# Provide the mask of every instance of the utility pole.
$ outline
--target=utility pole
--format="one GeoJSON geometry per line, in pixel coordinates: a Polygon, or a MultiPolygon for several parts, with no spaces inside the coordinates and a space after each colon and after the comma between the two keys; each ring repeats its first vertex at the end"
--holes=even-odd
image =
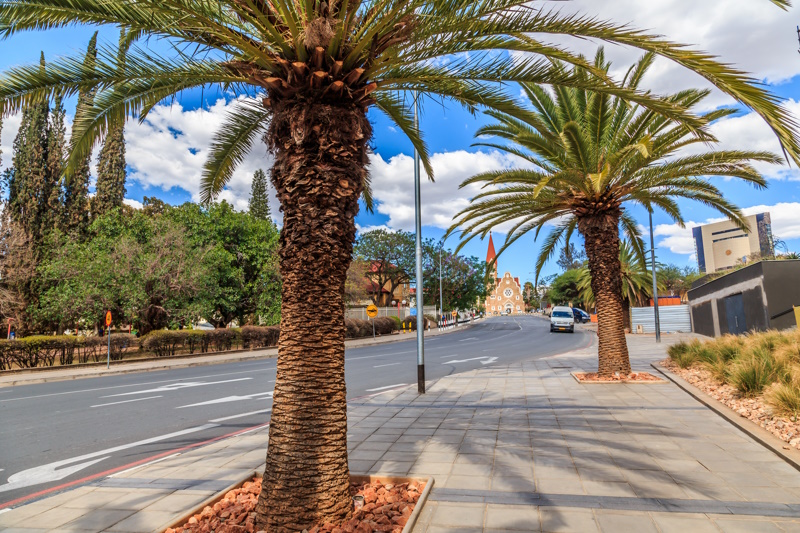
{"type": "Polygon", "coordinates": [[[661,343],[659,310],[658,303],[658,295],[655,258],[654,251],[654,237],[652,217],[652,210],[649,210],[650,235],[651,247],[651,261],[652,275],[653,291],[654,313],[655,330],[657,343],[661,343]]]}
{"type": "MultiPolygon", "coordinates": [[[[421,234],[421,195],[420,172],[420,158],[419,153],[415,147],[414,154],[415,211],[415,225],[416,235],[415,239],[416,253],[416,304],[417,314],[416,318],[417,328],[417,356],[418,378],[418,393],[425,394],[424,340],[424,322],[423,289],[422,251],[421,234]]],[[[418,107],[418,92],[414,90],[414,127],[419,132],[418,107]]]]}
{"type": "Polygon", "coordinates": [[[439,281],[440,303],[440,318],[444,313],[443,309],[443,305],[442,276],[442,254],[443,242],[440,247],[439,254],[439,281]]]}

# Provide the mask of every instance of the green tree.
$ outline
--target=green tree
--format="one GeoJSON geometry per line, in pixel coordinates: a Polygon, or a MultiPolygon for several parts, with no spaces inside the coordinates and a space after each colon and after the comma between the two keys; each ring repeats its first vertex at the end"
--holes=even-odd
{"type": "MultiPolygon", "coordinates": [[[[97,172],[96,194],[91,203],[92,207],[92,216],[100,216],[115,208],[121,207],[125,196],[126,167],[124,129],[124,122],[109,127],[99,154],[97,172]]],[[[121,32],[118,53],[120,63],[124,63],[128,42],[128,33],[123,28],[121,32]]]]}
{"type": "Polygon", "coordinates": [[[62,175],[66,154],[65,123],[65,111],[61,98],[56,97],[50,116],[47,133],[47,161],[46,182],[42,193],[47,199],[42,219],[42,228],[45,233],[60,227],[63,213],[62,192],[62,175]]]}
{"type": "MultiPolygon", "coordinates": [[[[88,228],[89,220],[89,201],[88,192],[90,176],[91,148],[74,162],[74,172],[68,174],[64,189],[64,215],[63,228],[66,233],[78,238],[83,238],[88,228]]],[[[72,129],[71,140],[73,147],[80,137],[81,120],[90,116],[94,104],[95,88],[90,86],[80,88],[75,119],[72,129]]],[[[94,72],[97,55],[97,31],[90,40],[82,62],[82,67],[87,74],[94,72]]]]}
{"type": "Polygon", "coordinates": [[[262,220],[270,220],[270,210],[268,200],[268,185],[266,175],[263,170],[258,169],[254,174],[251,186],[251,196],[249,202],[248,209],[251,215],[262,220]]]}
{"type": "Polygon", "coordinates": [[[537,308],[541,307],[541,296],[539,292],[532,282],[526,281],[523,286],[523,299],[525,303],[528,308],[537,308]]]}
{"type": "Polygon", "coordinates": [[[581,271],[578,269],[571,269],[557,276],[550,285],[548,292],[549,300],[552,305],[570,305],[577,306],[583,301],[579,285],[581,271]]]}
{"type": "Polygon", "coordinates": [[[574,243],[569,243],[562,247],[557,262],[563,271],[581,268],[586,260],[586,255],[582,250],[575,247],[574,243]]]}
{"type": "MultiPolygon", "coordinates": [[[[475,257],[463,257],[449,250],[442,250],[441,259],[441,278],[442,312],[457,310],[470,310],[476,308],[479,302],[485,302],[488,292],[488,287],[486,282],[488,273],[487,263],[475,257]]],[[[439,246],[428,247],[429,259],[423,275],[425,292],[424,305],[438,305],[440,297],[439,246]]]]}
{"type": "MultiPolygon", "coordinates": [[[[704,76],[720,89],[763,116],[793,159],[800,161],[800,150],[791,121],[776,99],[745,75],[702,54],[631,28],[593,18],[561,14],[517,0],[361,0],[331,2],[152,0],[128,1],[86,0],[64,6],[62,0],[44,0],[34,3],[0,0],[0,35],[80,24],[112,24],[170,42],[168,57],[133,49],[122,66],[113,54],[103,55],[103,68],[91,69],[67,57],[42,74],[28,67],[16,67],[0,79],[0,97],[4,110],[16,111],[23,103],[61,89],[73,94],[80,89],[102,88],[91,114],[79,118],[68,172],[88,153],[98,137],[129,113],[145,115],[156,103],[193,87],[218,86],[237,95],[259,96],[238,100],[213,142],[200,193],[208,201],[222,189],[254,142],[264,138],[275,156],[271,176],[282,210],[280,265],[283,282],[278,369],[265,476],[257,510],[256,527],[274,532],[301,531],[312,523],[345,519],[352,513],[347,461],[346,392],[344,378],[344,283],[356,233],[355,218],[363,192],[369,201],[367,169],[371,129],[366,110],[376,105],[412,140],[429,175],[432,171],[427,150],[413,122],[408,91],[419,91],[437,99],[448,99],[474,111],[486,106],[524,118],[514,101],[515,82],[586,88],[624,97],[699,129],[703,122],[679,105],[620,87],[601,72],[599,77],[575,76],[547,60],[556,59],[583,66],[584,59],[538,39],[542,33],[593,38],[654,51],[704,76]],[[318,313],[318,300],[325,301],[330,312],[318,313]],[[463,61],[465,53],[479,60],[463,61]]],[[[787,0],[772,0],[785,9],[787,0]]]]}
{"type": "Polygon", "coordinates": [[[691,288],[692,283],[702,275],[696,269],[690,266],[680,267],[673,264],[668,265],[657,265],[657,278],[661,287],[671,295],[684,298],[686,294],[691,288]]]}
{"type": "MultiPolygon", "coordinates": [[[[705,176],[723,176],[741,179],[761,189],[767,185],[750,161],[778,162],[780,158],[767,152],[710,150],[687,156],[678,151],[688,146],[715,143],[706,127],[713,121],[738,111],[724,108],[697,117],[698,129],[682,121],[675,121],[624,99],[578,88],[564,88],[551,93],[536,85],[522,84],[534,108],[525,121],[495,111],[490,113],[498,122],[479,129],[478,135],[495,136],[511,144],[481,143],[524,157],[534,168],[483,173],[466,180],[464,184],[485,184],[489,190],[478,195],[469,207],[462,211],[452,229],[464,227],[464,243],[476,235],[485,235],[494,225],[514,221],[514,225],[499,253],[529,231],[539,232],[550,221],[557,221],[545,241],[536,263],[536,275],[562,242],[568,243],[576,229],[584,239],[598,315],[598,368],[601,376],[631,372],[624,330],[624,314],[619,256],[620,229],[627,235],[639,257],[643,255],[638,224],[624,207],[634,203],[651,210],[659,208],[679,224],[685,223],[676,198],[699,201],[746,228],[743,215],[705,176]]],[[[629,69],[623,84],[633,92],[656,57],[649,53],[629,69]]],[[[664,98],[664,102],[692,109],[710,91],[686,90],[664,98]]],[[[609,67],[600,48],[595,58],[594,67],[606,73],[609,67]]],[[[590,78],[594,72],[581,67],[564,70],[576,76],[590,78]]]]}
{"type": "Polygon", "coordinates": [[[383,307],[390,306],[392,298],[397,288],[412,281],[415,275],[415,239],[414,234],[402,231],[390,231],[379,229],[361,233],[356,243],[354,253],[355,257],[368,263],[367,278],[372,282],[367,291],[374,304],[383,307]]]}

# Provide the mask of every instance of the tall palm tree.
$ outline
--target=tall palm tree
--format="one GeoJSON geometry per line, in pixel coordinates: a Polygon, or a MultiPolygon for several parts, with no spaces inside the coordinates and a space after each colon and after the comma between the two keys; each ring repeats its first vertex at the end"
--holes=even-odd
{"type": "MultiPolygon", "coordinates": [[[[602,375],[631,372],[625,336],[622,279],[619,254],[620,228],[626,234],[637,255],[643,256],[640,232],[634,219],[624,207],[637,204],[649,210],[660,208],[682,226],[685,222],[675,199],[683,198],[697,201],[715,209],[744,228],[744,216],[705,176],[724,176],[742,179],[761,189],[767,183],[751,165],[751,161],[779,162],[779,158],[771,153],[747,151],[706,151],[695,145],[712,143],[716,140],[704,129],[700,136],[683,124],[620,98],[579,88],[557,88],[551,93],[536,85],[522,84],[533,108],[526,120],[495,111],[487,112],[499,122],[480,128],[476,135],[497,137],[510,143],[482,142],[476,144],[491,147],[519,156],[527,167],[478,174],[464,181],[461,185],[482,184],[486,191],[477,195],[469,206],[459,213],[449,232],[462,228],[462,244],[504,222],[513,224],[498,255],[522,236],[533,230],[537,236],[547,223],[552,226],[536,262],[536,276],[564,239],[566,245],[576,229],[583,236],[591,275],[591,287],[597,303],[598,323],[598,371],[602,375]],[[684,150],[690,147],[699,152],[692,154],[684,150]]],[[[622,85],[634,91],[655,57],[648,52],[627,72],[622,85]]],[[[664,99],[691,109],[707,95],[708,91],[684,90],[664,99]]],[[[736,111],[732,109],[720,109],[699,117],[704,126],[736,111]]],[[[609,71],[601,48],[593,61],[596,70],[609,71]]],[[[573,67],[572,75],[591,77],[595,74],[581,67],[573,67]]]]}
{"type": "MultiPolygon", "coordinates": [[[[794,124],[775,98],[742,72],[652,35],[593,18],[561,14],[521,0],[39,0],[0,0],[0,38],[27,30],[44,30],[76,24],[114,24],[128,31],[132,42],[140,35],[166,39],[167,57],[133,45],[120,65],[115,49],[101,48],[93,69],[73,57],[51,62],[41,72],[37,66],[13,68],[0,77],[0,111],[7,114],[60,92],[70,96],[82,89],[97,90],[92,111],[78,118],[67,173],[108,130],[133,115],[141,119],[158,103],[185,90],[212,86],[240,96],[213,142],[202,179],[201,196],[205,202],[221,191],[250,148],[262,138],[275,156],[271,178],[284,212],[279,256],[283,285],[278,367],[265,476],[258,509],[258,526],[271,531],[298,531],[317,521],[345,519],[353,510],[348,488],[346,396],[344,377],[344,286],[355,234],[354,218],[367,185],[368,144],[372,134],[366,111],[373,106],[387,115],[410,138],[430,176],[431,168],[425,145],[414,125],[407,96],[411,90],[459,103],[472,112],[486,107],[519,117],[525,116],[506,92],[503,81],[590,89],[625,98],[673,119],[701,135],[704,123],[677,101],[664,101],[614,83],[602,72],[580,77],[548,61],[554,59],[596,71],[581,58],[536,36],[556,34],[594,38],[652,51],[698,73],[762,117],[773,128],[791,157],[800,161],[800,150],[794,124]]],[[[784,9],[789,0],[771,0],[784,9]]]]}
{"type": "MultiPolygon", "coordinates": [[[[629,311],[632,305],[638,305],[642,303],[644,298],[652,295],[652,282],[651,271],[647,269],[645,258],[636,253],[636,248],[627,240],[622,240],[619,247],[619,254],[623,308],[623,328],[631,328],[630,315],[629,311]]],[[[584,302],[589,306],[595,306],[596,302],[591,287],[592,276],[588,266],[584,266],[580,270],[578,281],[578,289],[584,302]]],[[[642,244],[637,247],[641,250],[642,244]]]]}

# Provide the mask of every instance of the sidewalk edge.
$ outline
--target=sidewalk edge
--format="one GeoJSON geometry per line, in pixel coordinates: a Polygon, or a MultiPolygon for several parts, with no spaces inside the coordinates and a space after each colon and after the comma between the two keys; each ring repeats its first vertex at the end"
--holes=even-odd
{"type": "Polygon", "coordinates": [[[782,448],[788,444],[748,419],[744,419],[737,412],[708,395],[679,376],[671,372],[658,363],[654,362],[650,365],[691,396],[772,452],[800,472],[800,453],[789,454],[782,448]]]}

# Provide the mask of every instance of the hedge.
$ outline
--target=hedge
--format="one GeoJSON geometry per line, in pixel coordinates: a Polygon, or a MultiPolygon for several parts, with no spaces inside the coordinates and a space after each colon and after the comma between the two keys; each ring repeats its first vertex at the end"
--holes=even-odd
{"type": "MultiPolygon", "coordinates": [[[[37,335],[11,340],[0,340],[0,370],[9,370],[15,366],[19,368],[34,368],[40,366],[54,366],[57,360],[60,365],[70,365],[74,363],[77,355],[77,361],[85,364],[91,357],[95,362],[106,358],[108,338],[92,337],[79,337],[66,335],[54,336],[45,336],[37,335]]],[[[138,340],[135,336],[127,334],[111,334],[111,359],[116,360],[122,359],[125,349],[138,346],[138,340]]]]}

